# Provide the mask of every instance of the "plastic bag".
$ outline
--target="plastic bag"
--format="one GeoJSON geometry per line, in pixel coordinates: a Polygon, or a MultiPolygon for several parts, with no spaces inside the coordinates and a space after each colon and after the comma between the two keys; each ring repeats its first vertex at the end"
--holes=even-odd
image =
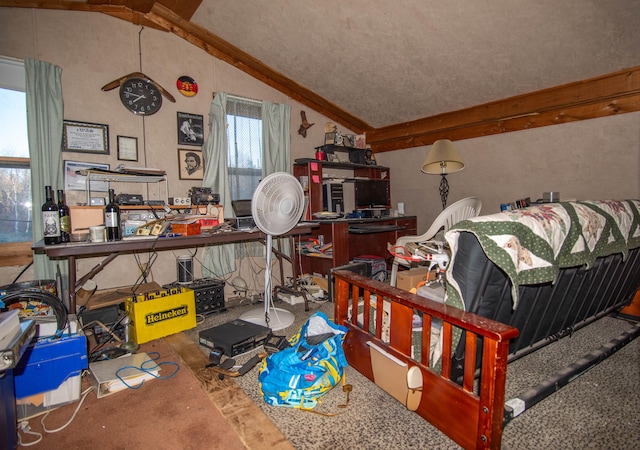
{"type": "Polygon", "coordinates": [[[289,341],[292,346],[269,356],[262,361],[259,371],[259,383],[265,403],[276,406],[282,406],[305,409],[313,409],[317,404],[319,398],[340,382],[344,369],[348,364],[341,345],[348,329],[330,321],[324,313],[316,311],[289,341]]]}

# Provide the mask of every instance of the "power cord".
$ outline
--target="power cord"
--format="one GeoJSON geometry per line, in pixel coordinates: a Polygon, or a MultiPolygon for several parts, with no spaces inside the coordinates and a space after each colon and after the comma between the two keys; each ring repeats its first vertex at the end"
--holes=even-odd
{"type": "MultiPolygon", "coordinates": [[[[44,437],[42,433],[32,431],[28,420],[23,420],[18,422],[18,443],[20,446],[27,447],[35,445],[42,441],[43,437],[44,437]],[[37,440],[30,442],[24,442],[22,438],[22,434],[36,436],[37,440]]],[[[48,430],[45,424],[45,420],[51,411],[46,411],[40,421],[43,431],[46,433],[52,434],[61,431],[67,427],[72,423],[89,393],[95,388],[90,387],[81,393],[81,398],[72,415],[66,423],[56,429],[48,430]]]]}
{"type": "Polygon", "coordinates": [[[57,320],[57,334],[61,333],[66,328],[68,320],[68,312],[61,300],[54,295],[47,291],[39,289],[26,289],[24,290],[10,292],[0,298],[0,309],[4,309],[15,303],[24,301],[25,302],[38,301],[49,306],[53,312],[57,320]]]}

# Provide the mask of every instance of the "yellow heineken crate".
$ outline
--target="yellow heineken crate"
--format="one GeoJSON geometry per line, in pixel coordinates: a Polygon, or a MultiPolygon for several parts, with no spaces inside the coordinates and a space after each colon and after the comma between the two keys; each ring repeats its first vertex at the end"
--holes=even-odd
{"type": "Polygon", "coordinates": [[[193,290],[182,287],[178,287],[160,291],[137,295],[126,300],[125,306],[129,319],[129,327],[131,339],[140,344],[196,327],[196,310],[193,290]]]}

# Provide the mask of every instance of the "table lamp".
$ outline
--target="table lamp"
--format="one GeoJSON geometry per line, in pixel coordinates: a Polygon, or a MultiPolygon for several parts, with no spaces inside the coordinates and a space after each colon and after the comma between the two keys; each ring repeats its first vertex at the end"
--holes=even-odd
{"type": "Polygon", "coordinates": [[[449,190],[449,186],[446,177],[447,174],[459,171],[463,169],[465,165],[457,150],[451,141],[447,139],[443,139],[434,142],[422,166],[421,171],[428,174],[441,174],[441,179],[439,188],[443,209],[445,209],[449,190]]]}

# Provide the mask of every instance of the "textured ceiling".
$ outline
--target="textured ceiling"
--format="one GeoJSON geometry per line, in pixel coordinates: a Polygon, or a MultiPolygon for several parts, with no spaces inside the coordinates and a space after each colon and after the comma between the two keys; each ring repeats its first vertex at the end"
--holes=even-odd
{"type": "Polygon", "coordinates": [[[640,0],[355,0],[242,0],[203,0],[191,20],[301,85],[376,128],[436,115],[593,77],[640,65],[638,30],[640,26],[640,0]]]}

